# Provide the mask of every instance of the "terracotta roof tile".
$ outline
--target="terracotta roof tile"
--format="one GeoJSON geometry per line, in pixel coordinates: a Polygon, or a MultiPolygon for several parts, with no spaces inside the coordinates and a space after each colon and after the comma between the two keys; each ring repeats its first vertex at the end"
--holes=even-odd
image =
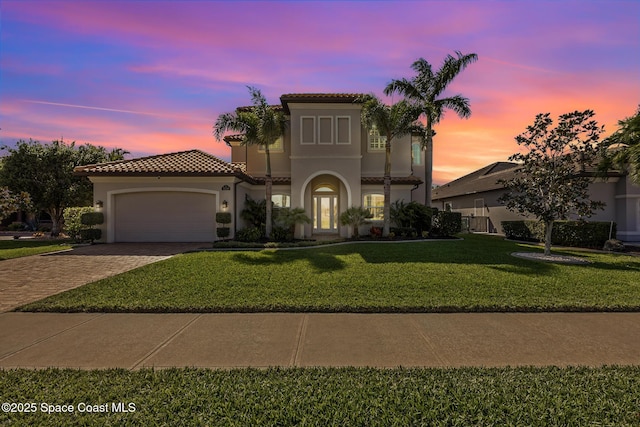
{"type": "Polygon", "coordinates": [[[77,175],[100,176],[153,176],[157,175],[170,176],[230,176],[242,174],[242,170],[232,164],[199,150],[186,151],[126,160],[77,167],[73,172],[77,175]]]}
{"type": "Polygon", "coordinates": [[[290,114],[288,103],[292,102],[311,103],[352,103],[364,96],[364,94],[356,93],[294,93],[290,94],[284,94],[280,97],[285,113],[290,114]]]}
{"type": "MultiPolygon", "coordinates": [[[[391,185],[418,185],[424,183],[421,179],[413,175],[403,177],[391,177],[391,185]]],[[[361,177],[361,184],[367,184],[384,185],[384,177],[361,177]]]]}

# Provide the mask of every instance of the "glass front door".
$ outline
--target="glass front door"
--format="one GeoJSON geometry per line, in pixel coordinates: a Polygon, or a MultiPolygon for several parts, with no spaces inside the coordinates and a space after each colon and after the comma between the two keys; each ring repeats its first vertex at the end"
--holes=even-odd
{"type": "Polygon", "coordinates": [[[314,195],[314,216],[313,223],[315,232],[337,232],[338,228],[338,207],[337,196],[333,195],[314,195]]]}

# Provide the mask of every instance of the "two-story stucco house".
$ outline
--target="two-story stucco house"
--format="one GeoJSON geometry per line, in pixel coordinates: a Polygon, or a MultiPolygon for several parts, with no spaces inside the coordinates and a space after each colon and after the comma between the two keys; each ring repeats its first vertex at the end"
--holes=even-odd
{"type": "MultiPolygon", "coordinates": [[[[240,216],[246,196],[256,200],[264,199],[265,154],[258,146],[241,145],[239,137],[231,135],[224,139],[231,150],[231,162],[227,162],[201,151],[196,150],[80,167],[75,170],[77,174],[88,176],[94,185],[94,204],[104,212],[103,240],[111,242],[215,241],[215,213],[221,211],[233,212],[232,235],[246,226],[240,216]]],[[[356,101],[362,94],[282,94],[280,106],[289,118],[289,125],[283,138],[270,148],[273,183],[273,201],[276,206],[301,207],[312,220],[311,224],[300,225],[295,236],[308,238],[319,235],[349,236],[350,229],[339,224],[338,215],[350,206],[363,206],[371,209],[375,220],[381,219],[383,198],[384,140],[374,129],[365,129],[361,123],[361,105],[356,101]]],[[[417,138],[407,136],[392,142],[392,176],[391,199],[423,202],[424,153],[417,138]]]]}

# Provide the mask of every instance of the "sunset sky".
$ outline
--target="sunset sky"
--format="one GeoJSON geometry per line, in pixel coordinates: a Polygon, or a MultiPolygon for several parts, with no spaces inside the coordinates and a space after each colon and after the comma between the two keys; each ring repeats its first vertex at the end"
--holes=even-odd
{"type": "Polygon", "coordinates": [[[12,145],[21,138],[49,142],[63,137],[65,141],[123,148],[138,156],[197,148],[229,160],[229,149],[212,137],[212,125],[219,114],[249,103],[247,84],[260,88],[271,103],[278,103],[281,94],[312,92],[358,92],[379,94],[392,78],[413,77],[410,63],[422,56],[438,68],[447,53],[477,53],[480,58],[455,80],[447,94],[462,94],[471,100],[472,118],[463,121],[450,111],[436,128],[434,182],[441,184],[495,161],[503,161],[518,149],[513,137],[525,130],[537,113],[550,112],[555,116],[574,110],[593,109],[609,135],[615,129],[618,120],[632,115],[640,102],[640,1],[281,1],[91,1],[1,0],[0,9],[0,144],[12,145]]]}

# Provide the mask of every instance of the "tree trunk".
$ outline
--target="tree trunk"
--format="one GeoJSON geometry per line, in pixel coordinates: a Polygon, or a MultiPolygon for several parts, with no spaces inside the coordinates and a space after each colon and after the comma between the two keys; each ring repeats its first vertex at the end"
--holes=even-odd
{"type": "Polygon", "coordinates": [[[47,212],[51,217],[52,221],[52,225],[51,236],[54,237],[58,237],[62,229],[63,218],[64,208],[50,208],[47,212]]]}
{"type": "Polygon", "coordinates": [[[390,202],[391,178],[390,176],[391,172],[391,136],[388,134],[385,149],[384,185],[383,189],[384,193],[383,222],[383,228],[382,237],[388,237],[390,230],[390,202]]]}
{"type": "Polygon", "coordinates": [[[544,254],[546,255],[550,255],[551,253],[551,240],[554,221],[545,221],[545,243],[544,254]]]}
{"type": "Polygon", "coordinates": [[[270,159],[270,155],[269,148],[268,144],[265,144],[266,168],[265,190],[266,204],[266,214],[265,235],[267,239],[271,237],[270,236],[272,231],[272,181],[270,159]]]}
{"type": "Polygon", "coordinates": [[[427,134],[425,150],[425,206],[430,207],[432,206],[432,185],[433,181],[432,177],[433,161],[433,142],[431,124],[431,120],[428,117],[427,120],[426,130],[427,134]]]}

